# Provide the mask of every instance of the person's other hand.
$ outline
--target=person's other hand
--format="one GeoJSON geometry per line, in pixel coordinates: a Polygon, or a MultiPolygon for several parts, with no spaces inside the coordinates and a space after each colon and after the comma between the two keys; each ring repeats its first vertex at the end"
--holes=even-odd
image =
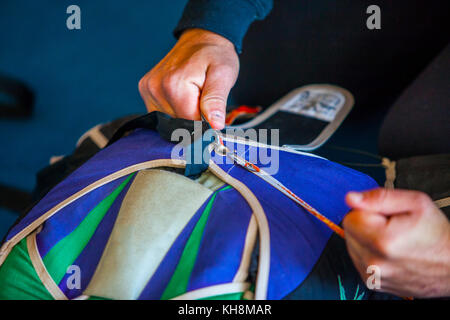
{"type": "Polygon", "coordinates": [[[354,209],[345,218],[343,223],[348,251],[355,265],[364,281],[372,274],[366,274],[368,265],[377,265],[380,269],[380,291],[387,292],[404,297],[435,297],[450,296],[450,223],[446,216],[438,209],[427,195],[421,192],[404,190],[391,190],[380,188],[361,193],[350,192],[346,198],[347,204],[354,209]]]}
{"type": "Polygon", "coordinates": [[[184,32],[170,52],[149,72],[139,81],[139,90],[149,112],[154,111],[160,111],[175,117],[196,120],[201,120],[200,110],[214,129],[220,129],[224,127],[227,97],[237,78],[239,70],[239,59],[233,44],[225,38],[217,34],[201,29],[189,29],[184,32]]]}

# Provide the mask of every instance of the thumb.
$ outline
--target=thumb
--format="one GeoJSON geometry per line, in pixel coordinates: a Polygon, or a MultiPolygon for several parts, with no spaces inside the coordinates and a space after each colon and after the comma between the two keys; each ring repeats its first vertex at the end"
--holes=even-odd
{"type": "Polygon", "coordinates": [[[391,215],[409,212],[413,212],[421,209],[428,197],[423,193],[417,191],[393,189],[378,188],[365,192],[349,192],[346,197],[346,201],[349,206],[356,209],[372,211],[387,215],[391,215]]]}
{"type": "Polygon", "coordinates": [[[235,82],[236,78],[231,69],[221,66],[211,66],[208,70],[206,76],[200,99],[200,108],[202,113],[213,128],[214,129],[223,129],[225,125],[225,115],[228,95],[235,82]]]}

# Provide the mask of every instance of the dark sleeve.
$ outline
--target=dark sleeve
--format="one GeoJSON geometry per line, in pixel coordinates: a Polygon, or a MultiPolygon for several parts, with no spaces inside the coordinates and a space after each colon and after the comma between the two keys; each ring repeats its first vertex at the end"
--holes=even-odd
{"type": "Polygon", "coordinates": [[[190,0],[185,7],[182,17],[174,31],[174,35],[178,38],[183,31],[190,28],[200,28],[214,32],[230,40],[235,46],[237,52],[240,53],[242,49],[242,40],[250,25],[255,20],[260,20],[266,17],[272,8],[273,4],[273,0],[190,0]]]}

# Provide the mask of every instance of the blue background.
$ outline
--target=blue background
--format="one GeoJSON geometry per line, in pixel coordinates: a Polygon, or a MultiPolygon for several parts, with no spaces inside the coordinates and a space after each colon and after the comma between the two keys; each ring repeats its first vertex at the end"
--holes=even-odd
{"type": "MultiPolygon", "coordinates": [[[[28,120],[0,119],[0,182],[31,191],[35,184],[35,175],[38,170],[46,166],[51,156],[71,153],[80,135],[97,124],[131,113],[145,112],[145,106],[141,100],[137,87],[139,79],[167,53],[175,42],[172,31],[182,13],[186,0],[155,1],[151,0],[130,1],[82,0],[71,1],[53,0],[1,0],[0,5],[0,73],[17,78],[25,82],[36,94],[34,116],[28,120]],[[81,30],[68,30],[66,26],[67,6],[75,4],[81,8],[81,30]]],[[[17,217],[13,213],[0,209],[0,238],[17,217]]]]}

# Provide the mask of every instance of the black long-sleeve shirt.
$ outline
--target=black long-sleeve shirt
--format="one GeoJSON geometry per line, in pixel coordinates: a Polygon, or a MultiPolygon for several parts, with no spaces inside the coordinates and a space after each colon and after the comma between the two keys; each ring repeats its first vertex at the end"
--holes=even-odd
{"type": "Polygon", "coordinates": [[[189,28],[202,28],[216,33],[223,36],[231,41],[235,46],[237,51],[240,53],[242,48],[242,40],[248,28],[253,21],[265,18],[272,8],[273,4],[273,0],[190,0],[186,6],[183,15],[174,32],[177,38],[181,32],[189,28]]]}
{"type": "MultiPolygon", "coordinates": [[[[240,55],[240,76],[231,94],[235,103],[268,106],[294,88],[311,83],[332,83],[348,89],[355,97],[355,107],[345,123],[354,129],[366,132],[367,126],[373,125],[373,118],[382,119],[381,109],[385,111],[390,107],[397,108],[395,101],[434,58],[439,54],[449,41],[450,20],[448,16],[450,2],[437,0],[376,0],[277,0],[190,0],[175,31],[176,36],[189,27],[203,28],[220,34],[232,41],[240,55]],[[370,15],[365,11],[373,3],[381,8],[381,29],[370,30],[365,24],[370,15]]],[[[448,150],[449,144],[445,140],[450,128],[445,121],[448,99],[436,90],[427,90],[429,114],[433,121],[433,129],[414,135],[423,137],[424,143],[429,140],[442,147],[433,149],[436,153],[448,150]],[[441,132],[432,135],[427,132],[441,132]]],[[[413,131],[420,119],[415,119],[413,107],[408,118],[399,119],[402,128],[409,128],[413,131]]],[[[419,142],[414,149],[403,150],[401,145],[397,146],[396,157],[425,153],[419,142]]],[[[351,138],[355,146],[369,143],[364,135],[351,138]]],[[[441,70],[444,83],[436,84],[443,88],[448,85],[448,70],[441,70]]],[[[395,127],[390,131],[399,133],[395,127]]],[[[424,84],[429,87],[434,84],[424,84]]]]}

